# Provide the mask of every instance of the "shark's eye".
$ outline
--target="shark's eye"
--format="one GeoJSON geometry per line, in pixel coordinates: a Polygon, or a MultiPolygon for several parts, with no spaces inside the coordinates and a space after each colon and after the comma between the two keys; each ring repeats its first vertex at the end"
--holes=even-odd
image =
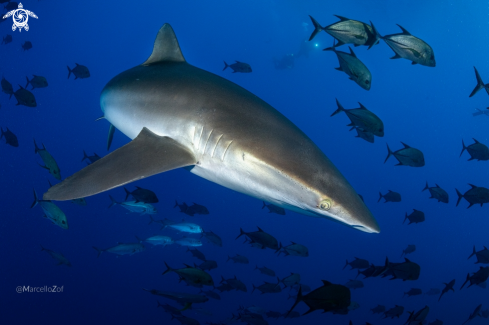
{"type": "Polygon", "coordinates": [[[331,208],[332,204],[332,201],[329,199],[324,199],[326,200],[322,200],[319,204],[318,207],[322,210],[327,211],[331,208]]]}

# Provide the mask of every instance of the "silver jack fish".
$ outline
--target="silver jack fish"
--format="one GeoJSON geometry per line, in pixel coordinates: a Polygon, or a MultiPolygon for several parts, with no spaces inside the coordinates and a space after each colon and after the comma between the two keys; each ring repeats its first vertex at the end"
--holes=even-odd
{"type": "Polygon", "coordinates": [[[296,126],[279,112],[259,98],[241,87],[223,78],[188,64],[183,57],[176,37],[170,25],[166,23],[158,32],[152,53],[147,61],[114,77],[103,89],[100,100],[105,119],[130,138],[134,140],[97,161],[48,190],[44,195],[45,200],[66,200],[93,195],[147,177],[181,167],[185,167],[195,174],[213,182],[278,206],[311,216],[330,219],[366,232],[376,233],[380,231],[378,224],[371,213],[342,174],[311,140],[296,126]]]}

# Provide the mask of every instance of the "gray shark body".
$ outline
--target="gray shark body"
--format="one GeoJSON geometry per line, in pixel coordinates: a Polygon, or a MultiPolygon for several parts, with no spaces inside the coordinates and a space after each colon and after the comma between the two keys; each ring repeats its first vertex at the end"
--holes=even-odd
{"type": "Polygon", "coordinates": [[[103,90],[101,96],[101,106],[105,118],[115,127],[134,140],[68,178],[45,193],[44,199],[65,200],[92,195],[159,173],[182,167],[188,168],[192,173],[231,189],[297,212],[316,217],[329,218],[366,232],[379,232],[379,228],[373,216],[344,177],[318,147],[297,127],[283,115],[259,98],[237,85],[218,76],[190,65],[185,61],[172,28],[166,23],[158,33],[152,54],[145,63],[123,72],[112,79],[103,90]]]}

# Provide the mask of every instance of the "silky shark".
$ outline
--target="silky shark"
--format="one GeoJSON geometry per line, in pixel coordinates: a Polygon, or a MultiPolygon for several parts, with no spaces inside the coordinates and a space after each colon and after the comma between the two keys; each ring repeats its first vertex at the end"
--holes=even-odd
{"type": "Polygon", "coordinates": [[[93,195],[147,177],[174,169],[184,167],[199,176],[228,188],[306,215],[334,220],[365,232],[377,233],[381,230],[372,214],[346,179],[318,147],[293,123],[267,103],[241,87],[223,78],[188,64],[184,58],[173,30],[169,24],[165,24],[158,32],[151,56],[142,64],[123,72],[112,79],[102,91],[100,101],[104,117],[116,128],[133,140],[49,189],[44,195],[44,200],[68,200],[93,195]]]}

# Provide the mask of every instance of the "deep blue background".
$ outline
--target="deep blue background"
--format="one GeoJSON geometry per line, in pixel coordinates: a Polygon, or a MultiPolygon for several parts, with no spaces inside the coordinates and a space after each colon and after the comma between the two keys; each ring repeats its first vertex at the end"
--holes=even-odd
{"type": "MultiPolygon", "coordinates": [[[[299,324],[320,322],[338,324],[371,322],[404,324],[407,314],[394,321],[383,321],[368,311],[379,303],[391,309],[396,303],[411,311],[430,306],[429,322],[437,318],[448,324],[462,324],[478,304],[489,307],[488,291],[475,286],[458,291],[468,272],[478,271],[474,258],[467,260],[473,246],[488,246],[488,206],[467,208],[466,200],[456,207],[455,187],[464,193],[469,187],[467,183],[488,187],[488,162],[467,161],[468,153],[459,158],[462,138],[469,145],[472,137],[488,145],[489,117],[472,117],[473,110],[487,106],[488,95],[483,91],[468,99],[475,84],[474,64],[485,81],[489,81],[487,31],[489,27],[486,1],[301,1],[154,1],[23,1],[24,8],[35,12],[40,19],[29,18],[30,31],[11,32],[11,20],[0,23],[0,35],[13,34],[13,43],[0,46],[0,73],[15,86],[25,84],[25,76],[39,75],[47,77],[49,88],[34,90],[38,107],[15,106],[16,100],[0,93],[0,126],[7,127],[19,137],[20,148],[0,144],[0,324],[84,324],[88,323],[151,324],[170,323],[170,316],[157,307],[156,298],[140,288],[194,292],[199,290],[179,284],[176,274],[161,275],[166,260],[173,268],[198,261],[182,247],[152,248],[133,256],[103,255],[98,259],[92,246],[109,247],[118,242],[134,242],[134,236],[147,237],[161,232],[156,225],[148,225],[149,217],[126,213],[120,206],[109,209],[108,193],[120,200],[125,197],[122,188],[88,198],[86,208],[67,202],[57,203],[67,216],[70,228],[65,231],[44,219],[40,208],[29,209],[34,187],[41,195],[55,179],[36,164],[41,158],[34,154],[33,138],[44,144],[59,164],[64,178],[84,167],[82,150],[104,156],[108,122],[93,122],[100,116],[99,93],[113,76],[145,61],[150,54],[157,31],[166,21],[173,26],[187,62],[233,81],[262,98],[297,124],[329,157],[364,198],[382,228],[381,234],[366,234],[335,223],[288,212],[283,218],[260,209],[262,202],[201,179],[184,170],[170,171],[133,184],[154,190],[159,198],[157,219],[181,219],[183,214],[172,208],[175,200],[205,204],[212,214],[189,219],[218,234],[225,241],[222,248],[205,243],[201,250],[210,259],[218,260],[219,268],[210,272],[215,282],[235,275],[248,285],[248,294],[234,291],[221,294],[222,299],[195,306],[211,310],[213,317],[184,313],[201,321],[219,321],[231,316],[238,306],[254,305],[283,313],[291,307],[287,289],[281,294],[268,295],[250,294],[253,285],[275,280],[253,270],[255,265],[272,267],[281,278],[294,271],[301,274],[302,282],[314,288],[320,286],[322,279],[344,284],[357,273],[342,269],[346,260],[357,256],[381,265],[387,255],[395,263],[407,244],[416,244],[418,250],[408,257],[422,266],[420,279],[411,283],[377,278],[365,280],[365,288],[352,291],[352,299],[362,306],[346,316],[316,313],[298,319],[273,321],[269,323],[299,324]],[[293,70],[275,70],[271,58],[298,51],[301,41],[313,31],[308,15],[314,16],[323,26],[337,21],[333,13],[366,22],[372,20],[382,35],[399,33],[398,23],[430,44],[435,52],[437,67],[412,66],[408,60],[388,60],[395,53],[383,42],[367,51],[366,46],[353,49],[373,74],[372,88],[368,93],[335,69],[338,65],[335,54],[319,50],[332,44],[332,38],[323,32],[314,39],[319,48],[307,58],[297,58],[293,70]],[[345,125],[349,123],[344,113],[330,118],[337,97],[345,108],[355,108],[359,101],[384,120],[385,138],[376,138],[373,145],[355,137],[345,125]],[[234,240],[240,230],[253,231],[257,225],[285,244],[293,241],[309,246],[310,258],[276,257],[271,250],[260,251],[234,240]],[[401,148],[400,140],[423,151],[427,162],[424,168],[396,167],[394,157],[384,165],[387,141],[393,151],[401,148]],[[457,291],[446,294],[439,303],[434,296],[401,297],[411,288],[440,288],[455,277],[457,291]],[[427,182],[441,185],[450,194],[450,204],[438,203],[422,190],[427,182]],[[15,286],[64,285],[64,293],[15,293],[15,286]],[[67,67],[76,63],[88,66],[92,76],[87,80],[67,80],[67,67]],[[231,74],[231,70],[222,71],[223,60],[248,62],[254,70],[251,74],[231,74]],[[39,249],[41,245],[64,254],[74,267],[55,266],[55,261],[39,249]],[[426,212],[426,222],[416,225],[402,225],[405,213],[411,213],[413,208],[426,212]],[[378,193],[391,189],[402,194],[402,203],[377,203],[378,193]],[[227,256],[238,253],[249,257],[250,265],[226,263],[227,256]],[[20,47],[28,39],[34,47],[25,53],[20,47]]],[[[112,150],[130,141],[117,131],[112,150]]],[[[308,308],[302,303],[295,309],[304,313],[308,308]]],[[[471,324],[482,324],[488,320],[477,318],[471,324]]],[[[176,235],[170,229],[162,234],[176,235]]]]}

